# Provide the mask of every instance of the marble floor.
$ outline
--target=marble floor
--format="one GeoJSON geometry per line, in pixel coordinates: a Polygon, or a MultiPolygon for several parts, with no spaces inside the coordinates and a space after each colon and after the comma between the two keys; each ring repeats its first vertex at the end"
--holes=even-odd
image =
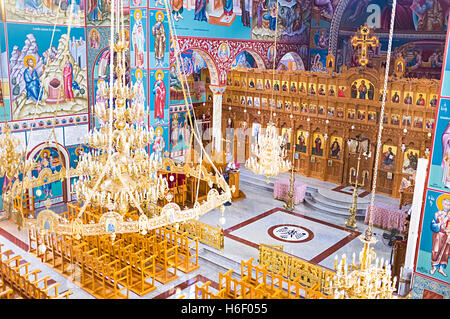
{"type": "MultiPolygon", "coordinates": [[[[335,255],[345,254],[350,257],[354,251],[358,255],[363,245],[358,237],[368,227],[361,218],[357,220],[357,231],[351,230],[344,226],[348,216],[329,213],[312,208],[304,203],[297,204],[293,213],[283,209],[284,202],[273,198],[273,185],[247,171],[242,170],[240,188],[247,196],[227,207],[224,213],[225,221],[224,225],[219,225],[220,211],[214,210],[200,217],[200,221],[210,225],[223,227],[225,237],[224,249],[220,251],[199,243],[199,262],[200,268],[188,274],[178,271],[178,278],[165,285],[156,283],[157,289],[142,297],[130,292],[130,298],[195,298],[195,285],[211,281],[212,290],[217,289],[218,285],[219,273],[233,269],[233,277],[240,278],[240,261],[254,258],[254,264],[258,259],[258,244],[270,244],[283,245],[283,250],[292,255],[328,268],[333,268],[335,255]],[[249,184],[245,179],[254,181],[249,184]],[[294,228],[295,232],[288,232],[294,228]]],[[[40,269],[42,276],[47,275],[57,282],[61,283],[60,292],[69,289],[73,292],[69,299],[86,299],[95,298],[74,283],[43,263],[33,255],[27,252],[28,242],[26,230],[19,231],[11,221],[0,221],[0,243],[32,264],[31,269],[40,269]]],[[[296,175],[296,180],[306,183],[309,189],[318,189],[335,199],[348,200],[350,195],[334,190],[338,185],[296,175]]],[[[393,248],[388,246],[382,236],[385,231],[374,227],[374,235],[378,241],[373,246],[378,257],[390,260],[393,248]]],[[[374,202],[381,201],[394,207],[398,206],[398,199],[376,194],[374,202]]],[[[369,194],[360,200],[368,202],[370,198],[369,194]]],[[[280,178],[289,176],[285,174],[280,178]]]]}

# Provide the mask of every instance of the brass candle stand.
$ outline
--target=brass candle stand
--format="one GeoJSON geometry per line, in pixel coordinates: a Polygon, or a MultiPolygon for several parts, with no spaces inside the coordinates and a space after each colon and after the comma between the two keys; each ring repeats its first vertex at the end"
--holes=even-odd
{"type": "Polygon", "coordinates": [[[291,211],[294,211],[295,207],[294,196],[294,188],[295,180],[294,169],[295,157],[294,159],[295,154],[295,150],[293,147],[292,152],[292,161],[290,179],[290,183],[287,200],[285,201],[284,208],[291,211]]]}

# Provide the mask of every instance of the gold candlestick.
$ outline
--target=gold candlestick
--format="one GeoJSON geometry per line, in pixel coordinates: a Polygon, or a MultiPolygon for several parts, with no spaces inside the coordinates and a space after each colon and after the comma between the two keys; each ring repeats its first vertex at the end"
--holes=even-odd
{"type": "Polygon", "coordinates": [[[288,193],[288,198],[285,203],[284,206],[285,209],[292,211],[294,211],[295,207],[295,203],[293,198],[294,196],[294,186],[295,182],[294,167],[294,162],[295,158],[294,157],[295,153],[295,149],[293,147],[292,152],[292,159],[291,170],[290,181],[290,185],[288,193]]]}

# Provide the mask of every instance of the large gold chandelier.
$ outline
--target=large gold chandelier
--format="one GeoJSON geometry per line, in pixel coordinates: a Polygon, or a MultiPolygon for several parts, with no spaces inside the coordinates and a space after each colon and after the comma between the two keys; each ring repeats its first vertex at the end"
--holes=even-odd
{"type": "Polygon", "coordinates": [[[359,253],[358,264],[355,263],[355,253],[353,253],[352,262],[348,261],[344,253],[338,265],[336,257],[335,261],[335,266],[336,274],[330,286],[328,293],[338,299],[393,299],[397,297],[394,294],[397,278],[391,276],[391,267],[387,260],[379,260],[370,245],[376,242],[369,230],[365,235],[361,235],[360,239],[364,244],[363,250],[359,253]]]}
{"type": "Polygon", "coordinates": [[[251,145],[251,151],[254,156],[249,157],[246,162],[246,167],[256,174],[260,175],[264,175],[268,178],[290,170],[292,163],[288,160],[283,159],[288,155],[286,149],[282,146],[283,142],[283,138],[278,134],[278,130],[271,121],[267,126],[264,133],[258,137],[255,143],[251,145]]]}
{"type": "Polygon", "coordinates": [[[114,107],[106,103],[96,104],[95,108],[97,117],[106,124],[99,129],[91,131],[86,138],[86,142],[91,148],[91,152],[83,154],[77,167],[81,176],[75,187],[77,198],[84,202],[89,202],[93,205],[107,208],[123,215],[133,207],[142,213],[142,207],[148,207],[151,203],[155,204],[167,194],[168,182],[157,172],[161,159],[155,158],[154,153],[150,157],[144,148],[155,140],[153,129],[148,130],[140,124],[144,115],[144,105],[137,101],[130,102],[136,94],[130,87],[126,86],[124,77],[125,71],[125,51],[128,45],[122,37],[114,46],[117,57],[115,72],[117,80],[113,83],[112,88],[104,87],[104,94],[109,89],[114,102],[114,107]]]}

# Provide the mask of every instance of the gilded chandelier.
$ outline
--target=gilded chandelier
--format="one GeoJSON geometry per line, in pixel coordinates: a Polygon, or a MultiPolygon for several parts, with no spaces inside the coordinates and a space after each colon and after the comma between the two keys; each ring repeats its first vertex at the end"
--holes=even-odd
{"type": "Polygon", "coordinates": [[[282,147],[283,141],[282,136],[278,135],[278,130],[271,121],[265,130],[263,135],[258,136],[256,143],[251,145],[251,151],[254,156],[250,156],[246,162],[246,167],[256,174],[260,175],[264,175],[268,178],[290,170],[292,164],[289,160],[285,160],[287,153],[286,149],[282,147]]]}
{"type": "Polygon", "coordinates": [[[156,202],[167,194],[168,183],[158,172],[159,163],[161,159],[156,158],[153,153],[150,157],[145,149],[155,138],[153,129],[148,130],[139,124],[143,121],[144,107],[139,101],[130,102],[136,94],[133,90],[126,86],[124,76],[125,71],[124,62],[125,56],[124,52],[128,45],[125,40],[121,39],[114,45],[117,56],[115,71],[117,79],[111,88],[103,87],[104,97],[110,90],[114,101],[114,107],[110,107],[107,103],[99,103],[95,105],[96,115],[105,125],[100,128],[89,133],[85,143],[91,147],[91,152],[83,154],[77,167],[80,174],[80,178],[75,187],[77,198],[82,201],[87,201],[96,206],[105,207],[123,215],[130,210],[130,205],[141,212],[142,208],[156,202]]]}
{"type": "Polygon", "coordinates": [[[393,299],[397,298],[394,294],[397,278],[391,276],[391,267],[387,260],[379,260],[370,245],[377,242],[368,231],[365,235],[360,237],[364,244],[363,250],[359,253],[358,264],[355,263],[355,252],[350,263],[344,254],[341,260],[338,264],[336,255],[335,264],[336,274],[331,283],[328,293],[336,299],[393,299]]]}

